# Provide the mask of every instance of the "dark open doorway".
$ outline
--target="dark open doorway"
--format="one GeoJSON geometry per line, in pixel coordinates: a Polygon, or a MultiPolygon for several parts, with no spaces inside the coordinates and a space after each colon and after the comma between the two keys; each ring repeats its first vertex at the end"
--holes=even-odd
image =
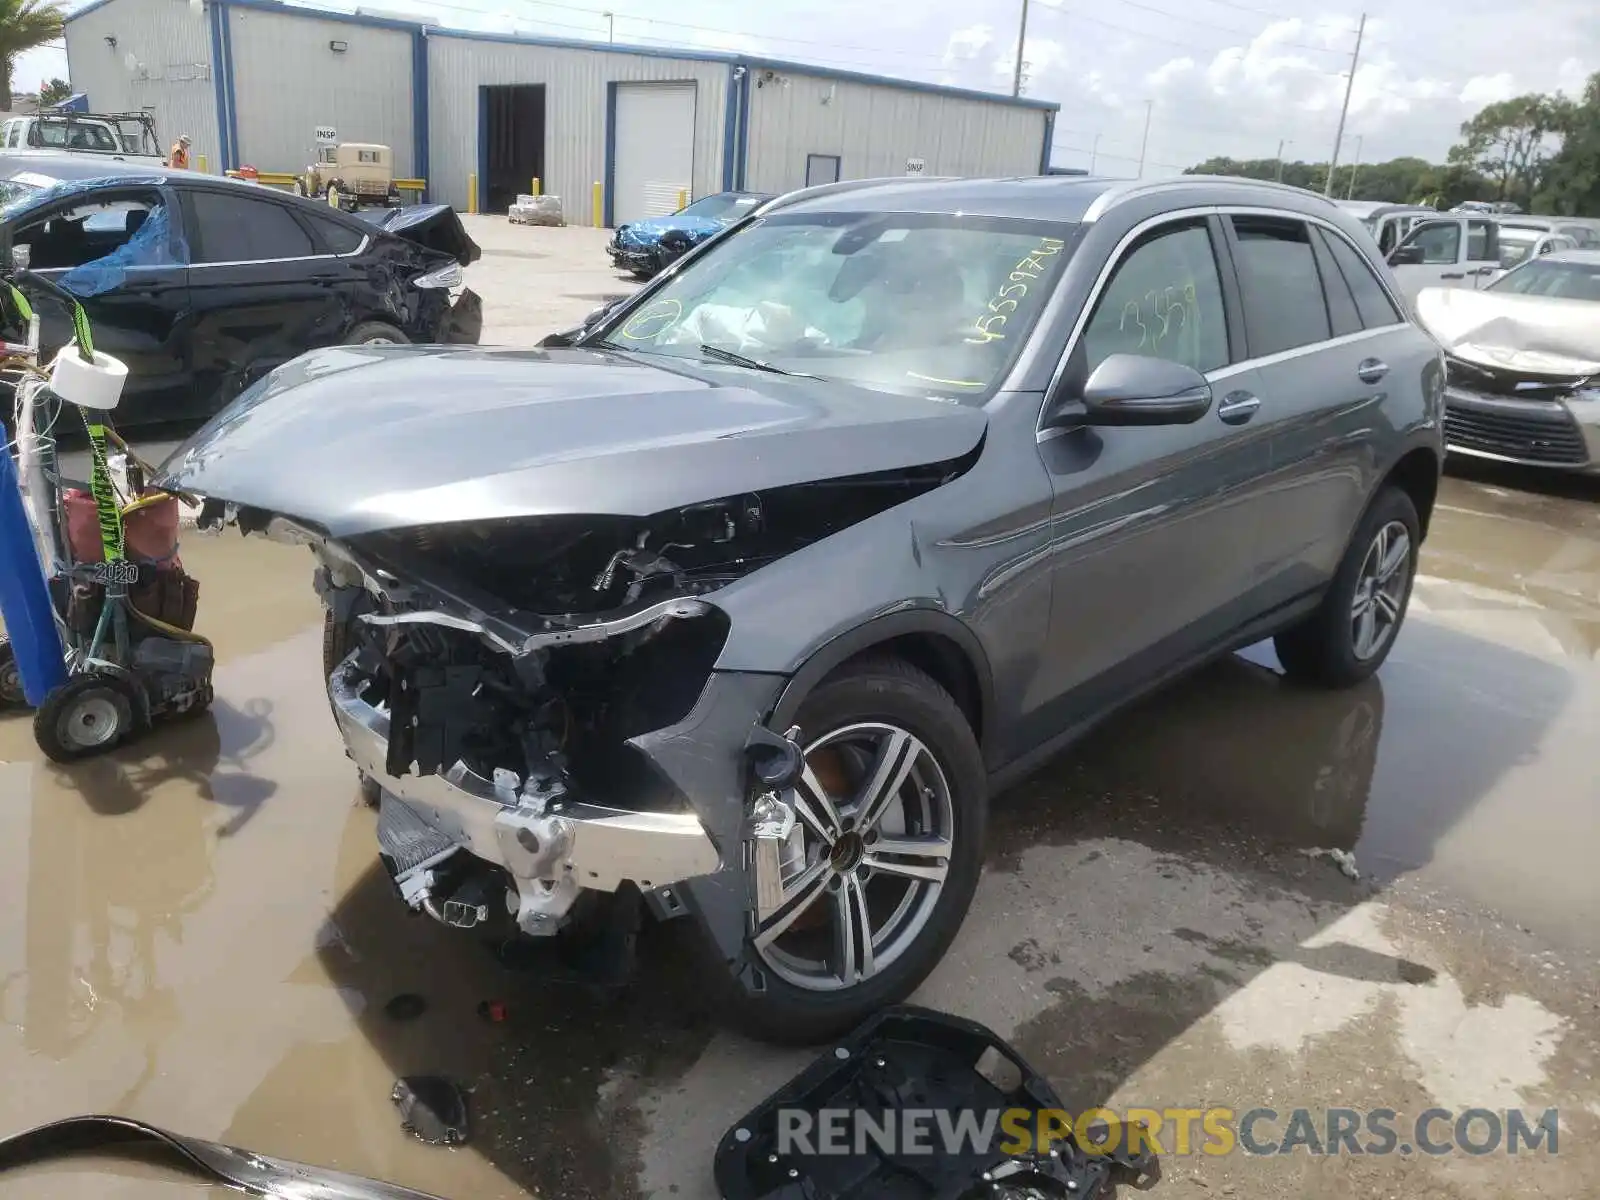
{"type": "Polygon", "coordinates": [[[535,177],[543,180],[545,161],[545,85],[505,85],[484,87],[481,109],[484,125],[481,152],[481,211],[504,213],[514,201],[517,194],[528,192],[535,177]]]}

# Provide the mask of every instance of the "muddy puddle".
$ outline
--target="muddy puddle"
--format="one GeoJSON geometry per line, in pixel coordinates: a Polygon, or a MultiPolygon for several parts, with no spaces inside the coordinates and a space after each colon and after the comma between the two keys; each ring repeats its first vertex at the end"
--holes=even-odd
{"type": "MultiPolygon", "coordinates": [[[[0,1132],[85,1112],[113,1112],[277,1156],[377,1177],[453,1198],[633,1195],[643,1139],[633,1101],[691,1071],[718,1037],[679,930],[645,939],[642,983],[621,997],[550,987],[501,967],[486,944],[403,913],[375,862],[372,813],[361,806],[317,681],[320,644],[306,552],[241,539],[189,537],[183,558],[202,583],[200,628],[218,643],[217,706],[210,716],[69,772],[42,763],[24,718],[0,717],[0,1014],[0,1132]],[[473,1142],[456,1150],[425,1146],[402,1135],[388,1094],[397,1076],[436,1071],[472,1087],[473,1142]],[[499,1021],[479,1011],[487,1000],[504,1005],[499,1021]]],[[[1073,754],[996,801],[990,890],[1012,874],[1030,846],[1057,846],[1065,870],[1078,842],[1110,838],[1151,848],[1127,861],[1162,872],[1170,854],[1263,872],[1310,897],[1311,930],[1322,894],[1353,902],[1334,866],[1299,853],[1307,848],[1348,848],[1379,884],[1407,872],[1502,912],[1556,943],[1600,949],[1590,916],[1600,905],[1592,742],[1600,723],[1600,525],[1586,500],[1565,496],[1499,498],[1482,482],[1447,481],[1412,621],[1380,678],[1345,694],[1321,694],[1285,686],[1268,648],[1257,647],[1120,716],[1073,754]]],[[[1066,951],[1044,880],[1016,913],[997,953],[992,927],[967,927],[936,990],[942,1002],[980,1016],[1004,1000],[963,969],[981,942],[1026,973],[1066,951]]],[[[0,1181],[5,1197],[201,1197],[206,1189],[153,1165],[64,1163],[0,1181]]],[[[786,1065],[758,1091],[702,1118],[717,1130],[788,1073],[786,1065]]],[[[1204,912],[1175,922],[1207,937],[1204,912]]],[[[1202,1015],[1209,1001],[1198,995],[1184,1021],[1202,1015]]]]}

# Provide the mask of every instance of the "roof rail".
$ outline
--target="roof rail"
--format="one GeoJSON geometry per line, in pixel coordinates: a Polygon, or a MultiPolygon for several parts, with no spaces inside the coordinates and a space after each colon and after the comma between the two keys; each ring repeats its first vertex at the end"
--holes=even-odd
{"type": "Polygon", "coordinates": [[[1113,183],[1092,203],[1084,215],[1085,222],[1095,220],[1115,204],[1142,195],[1200,183],[1220,183],[1232,186],[1242,185],[1280,193],[1287,192],[1321,201],[1332,207],[1338,207],[1333,199],[1305,188],[1279,182],[1245,177],[1217,175],[1182,175],[1152,180],[1136,180],[1113,183]]]}

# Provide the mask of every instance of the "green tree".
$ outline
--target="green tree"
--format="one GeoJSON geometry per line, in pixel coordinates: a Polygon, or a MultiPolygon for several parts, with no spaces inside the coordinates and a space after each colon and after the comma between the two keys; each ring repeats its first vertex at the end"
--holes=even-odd
{"type": "Polygon", "coordinates": [[[49,107],[63,102],[71,96],[72,90],[68,81],[58,78],[53,78],[42,86],[39,95],[39,102],[41,107],[49,107]]]}
{"type": "Polygon", "coordinates": [[[1600,71],[1590,78],[1581,100],[1565,105],[1561,147],[1546,163],[1539,192],[1535,197],[1536,210],[1568,215],[1591,216],[1600,215],[1600,71]]]}
{"type": "Polygon", "coordinates": [[[12,76],[17,58],[25,52],[62,37],[63,31],[63,11],[55,4],[37,0],[0,0],[0,109],[10,111],[12,95],[12,76]]]}
{"type": "Polygon", "coordinates": [[[1558,97],[1530,94],[1492,103],[1460,127],[1462,141],[1450,151],[1449,164],[1474,169],[1487,179],[1494,191],[1493,199],[1513,201],[1528,207],[1539,187],[1543,170],[1550,156],[1552,138],[1559,136],[1569,119],[1568,103],[1558,97]]]}

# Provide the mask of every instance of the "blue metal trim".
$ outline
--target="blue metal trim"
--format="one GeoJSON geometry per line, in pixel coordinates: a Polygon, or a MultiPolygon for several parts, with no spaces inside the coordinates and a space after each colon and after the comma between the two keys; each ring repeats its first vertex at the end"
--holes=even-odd
{"type": "Polygon", "coordinates": [[[1044,124],[1043,144],[1041,154],[1040,175],[1048,174],[1051,163],[1054,127],[1057,113],[1053,111],[1045,113],[1044,124]]]}
{"type": "Polygon", "coordinates": [[[225,0],[210,0],[206,10],[210,21],[211,50],[218,144],[219,169],[226,169],[229,153],[227,116],[228,106],[227,69],[222,40],[223,27],[228,19],[225,0]]]}
{"type": "Polygon", "coordinates": [[[478,182],[477,193],[477,209],[480,214],[484,212],[486,198],[489,157],[489,85],[480,85],[478,91],[477,165],[476,172],[478,182]]]}
{"type": "Polygon", "coordinates": [[[820,66],[779,59],[746,59],[745,66],[755,69],[770,69],[821,78],[897,88],[903,90],[1047,111],[1059,111],[1060,103],[903,79],[888,76],[820,66]]]}
{"type": "MultiPolygon", "coordinates": [[[[413,123],[413,177],[428,181],[430,149],[429,138],[430,105],[429,50],[426,30],[420,28],[413,31],[412,81],[413,123]]],[[[419,200],[427,201],[427,187],[419,200]]]]}
{"type": "Polygon", "coordinates": [[[738,113],[737,102],[738,82],[736,65],[729,63],[725,95],[725,122],[722,158],[722,190],[727,191],[734,190],[736,177],[735,166],[737,147],[738,113]]]}
{"type": "Polygon", "coordinates": [[[613,80],[606,83],[606,101],[602,217],[602,225],[607,228],[614,227],[615,196],[616,116],[617,112],[618,82],[613,80]]]}
{"type": "Polygon", "coordinates": [[[218,8],[221,22],[222,53],[225,65],[224,84],[226,103],[227,137],[227,153],[225,157],[225,168],[237,168],[242,162],[238,125],[234,75],[234,63],[231,40],[231,6],[236,0],[220,0],[218,8]]]}
{"type": "Polygon", "coordinates": [[[746,62],[740,82],[739,146],[736,188],[743,191],[748,188],[747,172],[748,160],[751,78],[751,66],[746,62]]]}

